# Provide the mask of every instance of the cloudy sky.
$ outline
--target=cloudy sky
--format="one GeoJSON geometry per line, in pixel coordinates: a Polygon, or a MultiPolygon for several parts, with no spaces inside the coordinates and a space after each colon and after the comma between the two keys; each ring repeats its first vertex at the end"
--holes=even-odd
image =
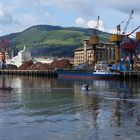
{"type": "Polygon", "coordinates": [[[57,25],[65,27],[69,27],[73,26],[80,27],[95,27],[96,25],[97,17],[100,16],[100,24],[99,29],[109,32],[115,32],[116,25],[121,24],[122,30],[124,28],[130,14],[131,10],[135,10],[127,30],[128,32],[136,28],[140,23],[140,13],[139,0],[0,0],[0,35],[10,34],[10,33],[22,31],[34,25],[42,24],[53,25],[57,25]]]}

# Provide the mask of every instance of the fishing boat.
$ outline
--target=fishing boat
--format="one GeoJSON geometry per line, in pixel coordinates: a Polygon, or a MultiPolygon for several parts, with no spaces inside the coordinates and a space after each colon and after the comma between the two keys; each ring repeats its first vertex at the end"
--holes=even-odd
{"type": "Polygon", "coordinates": [[[91,71],[93,70],[71,70],[59,69],[56,71],[58,75],[58,78],[62,78],[75,79],[116,79],[120,77],[120,73],[115,71],[114,72],[107,69],[103,69],[95,70],[91,71]]]}

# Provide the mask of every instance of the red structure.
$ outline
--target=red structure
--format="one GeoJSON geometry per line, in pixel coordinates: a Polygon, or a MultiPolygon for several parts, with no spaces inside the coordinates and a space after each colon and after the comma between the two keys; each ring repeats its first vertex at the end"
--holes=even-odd
{"type": "Polygon", "coordinates": [[[6,38],[4,42],[4,47],[2,51],[2,63],[5,64],[6,64],[6,53],[8,46],[8,40],[6,38]]]}
{"type": "Polygon", "coordinates": [[[122,49],[126,50],[130,52],[135,53],[136,50],[140,42],[140,38],[139,38],[135,40],[130,38],[129,36],[131,35],[140,28],[140,26],[139,26],[130,33],[125,36],[123,42],[121,44],[122,49]]]}
{"type": "Polygon", "coordinates": [[[8,40],[6,38],[4,41],[4,45],[2,45],[2,41],[0,41],[0,42],[1,56],[2,68],[3,70],[6,66],[6,54],[8,47],[8,40]]]}

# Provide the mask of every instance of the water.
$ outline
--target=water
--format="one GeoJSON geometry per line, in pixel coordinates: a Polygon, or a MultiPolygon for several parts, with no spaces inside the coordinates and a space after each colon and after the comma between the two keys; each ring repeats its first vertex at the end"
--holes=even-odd
{"type": "Polygon", "coordinates": [[[59,140],[123,140],[140,140],[140,86],[139,81],[116,81],[94,80],[90,81],[72,80],[48,79],[44,78],[9,76],[0,76],[0,85],[4,87],[4,85],[13,87],[13,91],[6,91],[0,90],[0,140],[59,140]],[[90,91],[81,91],[81,86],[84,84],[89,84],[90,91]]]}

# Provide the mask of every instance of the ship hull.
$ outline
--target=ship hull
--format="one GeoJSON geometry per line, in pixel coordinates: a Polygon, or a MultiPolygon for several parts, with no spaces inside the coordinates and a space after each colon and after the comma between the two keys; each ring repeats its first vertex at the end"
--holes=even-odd
{"type": "Polygon", "coordinates": [[[91,71],[78,71],[64,70],[58,70],[57,73],[59,78],[75,79],[115,79],[119,78],[119,74],[117,73],[95,73],[91,71]]]}

